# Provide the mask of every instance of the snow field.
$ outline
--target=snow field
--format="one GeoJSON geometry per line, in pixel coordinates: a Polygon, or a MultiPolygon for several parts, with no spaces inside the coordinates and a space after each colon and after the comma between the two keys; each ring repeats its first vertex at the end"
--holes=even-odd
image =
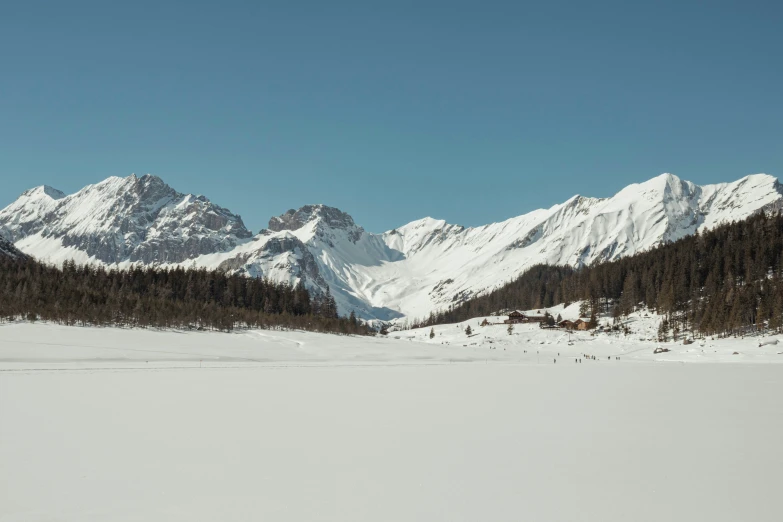
{"type": "Polygon", "coordinates": [[[757,346],[757,339],[715,341],[717,355],[701,355],[669,342],[671,353],[652,355],[655,342],[593,338],[586,334],[569,346],[560,333],[517,324],[513,337],[503,327],[474,327],[480,334],[465,341],[464,324],[438,326],[432,343],[422,330],[392,333],[389,338],[359,338],[297,332],[253,331],[230,334],[65,327],[22,323],[0,326],[0,522],[37,521],[370,521],[517,521],[780,520],[777,493],[783,486],[783,420],[779,406],[783,377],[777,345],[757,346]],[[573,363],[575,353],[596,354],[596,360],[573,363]],[[621,360],[601,360],[609,353],[623,353],[621,360]],[[742,357],[724,354],[739,346],[742,357]],[[562,350],[557,365],[549,357],[562,350]]]}
{"type": "MultiPolygon", "coordinates": [[[[341,336],[297,331],[251,330],[232,333],[77,327],[22,323],[0,325],[0,371],[43,369],[201,368],[248,366],[323,366],[483,364],[574,364],[576,359],[583,359],[582,363],[623,364],[634,362],[657,363],[783,363],[783,344],[758,344],[774,341],[777,337],[749,337],[742,339],[698,340],[692,345],[654,342],[659,318],[642,313],[631,316],[629,323],[634,333],[630,335],[596,334],[541,329],[536,325],[515,324],[513,335],[507,335],[507,325],[478,326],[485,318],[476,318],[457,324],[435,326],[435,338],[429,339],[430,328],[390,332],[388,336],[367,337],[341,336]],[[653,354],[658,346],[668,348],[670,352],[653,354]],[[469,324],[474,332],[469,338],[464,331],[469,324]],[[596,360],[584,359],[584,355],[595,356],[596,360]]],[[[573,306],[565,310],[561,307],[549,308],[551,313],[568,318],[579,310],[573,306]]],[[[503,317],[486,317],[491,322],[502,322],[503,317]]]]}
{"type": "Polygon", "coordinates": [[[777,494],[781,487],[783,418],[779,415],[780,367],[756,365],[642,365],[600,366],[491,365],[336,367],[35,372],[0,373],[0,519],[4,521],[293,521],[572,520],[581,521],[735,520],[779,521],[777,494]]]}

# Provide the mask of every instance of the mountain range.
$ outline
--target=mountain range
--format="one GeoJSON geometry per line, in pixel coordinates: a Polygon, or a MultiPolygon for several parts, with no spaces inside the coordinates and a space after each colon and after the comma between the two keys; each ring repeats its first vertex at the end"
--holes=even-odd
{"type": "Polygon", "coordinates": [[[180,193],[150,174],[144,176],[112,177],[70,195],[44,185],[29,190],[0,212],[0,234],[9,240],[0,244],[0,253],[25,254],[56,264],[69,260],[123,267],[133,264],[202,267],[303,284],[315,292],[332,291],[342,315],[353,311],[361,318],[386,321],[408,317],[422,317],[435,310],[454,305],[515,278],[528,267],[540,263],[580,266],[633,254],[733,220],[739,220],[761,211],[783,208],[783,189],[775,177],[763,174],[749,175],[734,182],[700,186],[668,173],[626,188],[609,198],[573,197],[563,203],[486,226],[468,228],[428,217],[380,234],[366,232],[346,212],[324,205],[308,205],[270,219],[268,227],[253,235],[238,216],[200,196],[180,193]]]}

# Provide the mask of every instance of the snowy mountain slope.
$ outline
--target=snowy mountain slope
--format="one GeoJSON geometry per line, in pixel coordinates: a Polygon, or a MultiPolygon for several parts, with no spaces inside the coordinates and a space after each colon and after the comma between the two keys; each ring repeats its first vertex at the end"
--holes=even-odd
{"type": "Polygon", "coordinates": [[[0,213],[0,230],[21,248],[42,259],[61,261],[65,255],[82,261],[86,258],[105,263],[117,263],[125,261],[147,263],[182,262],[200,255],[233,248],[251,236],[239,217],[199,196],[179,194],[157,177],[149,175],[138,177],[132,175],[126,178],[112,177],[69,196],[49,187],[39,187],[29,190],[0,213]]]}
{"type": "Polygon", "coordinates": [[[753,175],[732,183],[700,187],[669,174],[664,174],[646,182],[627,187],[613,197],[605,199],[575,197],[560,205],[482,227],[464,228],[429,219],[421,220],[384,234],[385,242],[406,256],[404,261],[394,266],[366,267],[365,272],[370,280],[388,282],[382,287],[383,295],[368,287],[365,299],[369,302],[381,302],[410,316],[423,316],[433,309],[443,308],[514,278],[535,263],[586,265],[598,260],[610,260],[635,253],[732,220],[740,220],[764,208],[777,208],[782,200],[781,188],[776,179],[766,175],[753,175]]]}
{"type": "Polygon", "coordinates": [[[438,308],[443,308],[517,277],[526,268],[537,263],[581,265],[633,254],[731,220],[742,219],[761,209],[779,206],[783,198],[776,178],[764,175],[749,176],[733,183],[699,187],[667,173],[644,183],[629,186],[611,198],[599,199],[576,196],[562,204],[482,227],[466,228],[430,218],[419,220],[380,235],[366,233],[344,212],[320,205],[304,207],[270,220],[270,230],[264,231],[252,242],[239,248],[241,255],[233,252],[196,259],[197,265],[237,269],[252,275],[266,274],[276,278],[304,274],[309,283],[322,289],[328,284],[343,312],[354,310],[362,317],[389,320],[405,316],[421,317],[438,308]],[[271,256],[267,243],[286,237],[296,246],[271,256]]]}
{"type": "Polygon", "coordinates": [[[334,295],[341,313],[349,313],[353,309],[359,316],[370,319],[390,320],[402,316],[400,312],[381,303],[369,303],[359,289],[374,282],[367,280],[366,269],[376,266],[393,264],[403,259],[401,253],[387,246],[382,235],[368,233],[355,224],[351,216],[335,208],[322,205],[308,205],[296,211],[292,210],[281,216],[270,219],[269,229],[263,230],[249,242],[232,251],[199,257],[192,261],[196,266],[232,270],[252,276],[266,276],[278,281],[287,281],[294,285],[302,280],[313,290],[324,292],[329,288],[334,295]]]}
{"type": "Polygon", "coordinates": [[[385,320],[425,316],[432,310],[447,307],[515,278],[528,267],[538,263],[583,265],[633,254],[728,221],[742,219],[762,209],[780,209],[783,205],[783,190],[774,177],[762,174],[749,176],[732,183],[699,186],[667,173],[640,184],[629,185],[611,198],[600,199],[578,196],[547,209],[541,209],[498,223],[469,229],[427,217],[383,234],[367,233],[345,212],[323,205],[309,205],[271,219],[268,228],[251,237],[239,218],[202,197],[181,195],[153,176],[112,178],[68,196],[44,186],[27,192],[0,213],[0,230],[13,239],[18,248],[39,258],[57,262],[68,258],[124,266],[136,262],[216,268],[297,284],[301,280],[314,291],[332,291],[342,314],[353,310],[363,318],[385,320]]]}

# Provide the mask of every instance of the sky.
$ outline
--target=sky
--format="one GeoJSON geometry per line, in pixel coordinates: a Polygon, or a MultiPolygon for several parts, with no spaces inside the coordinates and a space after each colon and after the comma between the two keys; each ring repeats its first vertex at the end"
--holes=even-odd
{"type": "Polygon", "coordinates": [[[153,173],[181,192],[201,194],[239,214],[254,232],[266,225],[269,217],[314,202],[342,208],[370,232],[381,232],[429,215],[468,227],[490,223],[561,202],[575,194],[608,197],[626,185],[669,172],[700,184],[734,180],[751,173],[783,174],[783,36],[783,2],[771,1],[501,1],[263,1],[113,2],[97,1],[4,2],[0,15],[0,208],[30,187],[47,184],[69,193],[110,176],[153,173]]]}

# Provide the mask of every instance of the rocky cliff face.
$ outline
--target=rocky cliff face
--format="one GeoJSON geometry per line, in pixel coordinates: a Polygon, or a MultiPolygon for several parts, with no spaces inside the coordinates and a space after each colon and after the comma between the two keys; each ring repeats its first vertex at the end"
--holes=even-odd
{"type": "Polygon", "coordinates": [[[276,232],[285,231],[297,231],[309,224],[313,224],[317,233],[324,237],[332,230],[343,230],[349,232],[349,239],[353,242],[357,242],[364,232],[363,228],[357,226],[350,215],[336,208],[323,205],[306,205],[297,210],[292,209],[280,216],[272,217],[269,222],[269,230],[276,232]]]}
{"type": "Polygon", "coordinates": [[[158,177],[147,175],[140,177],[133,175],[126,178],[110,178],[100,183],[86,187],[75,194],[68,196],[49,187],[39,187],[26,192],[14,203],[0,212],[0,229],[15,242],[30,245],[46,245],[41,249],[50,250],[59,246],[70,252],[79,252],[96,261],[106,263],[137,262],[146,264],[161,263],[179,263],[202,255],[233,249],[243,240],[252,237],[239,217],[199,196],[181,194],[167,185],[158,177]]]}
{"type": "Polygon", "coordinates": [[[317,221],[327,227],[345,229],[356,226],[352,217],[346,213],[336,208],[323,205],[306,205],[297,210],[291,209],[281,216],[273,217],[269,220],[269,230],[277,232],[285,230],[294,231],[299,229],[311,222],[317,221]]]}
{"type": "Polygon", "coordinates": [[[226,259],[219,262],[218,269],[242,274],[252,277],[269,277],[277,281],[286,281],[293,285],[301,281],[309,285],[311,290],[324,291],[327,285],[320,273],[317,261],[312,253],[300,239],[290,234],[283,234],[273,237],[266,237],[260,240],[256,239],[254,248],[233,254],[229,254],[226,259]]]}

